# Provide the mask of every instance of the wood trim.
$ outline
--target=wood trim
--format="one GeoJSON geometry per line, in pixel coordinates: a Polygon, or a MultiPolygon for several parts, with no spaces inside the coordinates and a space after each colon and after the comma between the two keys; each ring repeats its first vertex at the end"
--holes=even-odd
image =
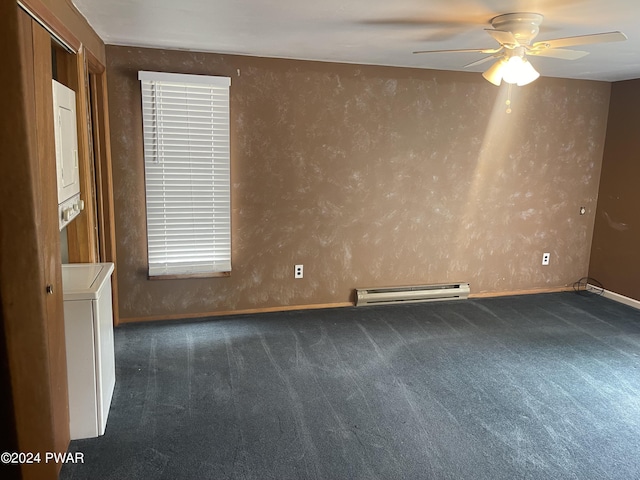
{"type": "Polygon", "coordinates": [[[156,281],[161,280],[180,280],[185,279],[208,278],[216,278],[231,277],[231,271],[225,271],[223,272],[217,272],[190,274],[181,274],[163,275],[159,275],[147,276],[148,280],[156,281]]]}
{"type": "Polygon", "coordinates": [[[106,68],[100,61],[96,55],[89,49],[85,47],[85,55],[89,69],[89,72],[97,75],[101,75],[105,72],[106,68]]]}
{"type": "Polygon", "coordinates": [[[609,290],[604,289],[588,283],[587,287],[587,291],[594,295],[600,295],[611,300],[621,303],[636,309],[640,309],[640,300],[635,299],[609,290]]]}
{"type": "Polygon", "coordinates": [[[103,167],[103,156],[104,142],[101,123],[99,116],[99,102],[97,96],[98,82],[95,75],[89,73],[89,102],[91,126],[94,173],[95,173],[95,196],[97,220],[97,233],[99,260],[102,262],[111,261],[105,254],[105,250],[107,241],[107,233],[104,227],[106,222],[105,215],[106,215],[104,202],[103,167]]]}
{"type": "MultiPolygon", "coordinates": [[[[284,306],[223,311],[186,314],[154,315],[151,316],[120,318],[120,324],[155,321],[183,320],[200,319],[210,317],[227,316],[287,311],[351,307],[355,306],[354,302],[338,302],[334,303],[284,306]]],[[[493,292],[488,292],[472,294],[468,298],[488,298],[510,296],[573,291],[572,287],[564,286],[565,287],[545,288],[513,291],[493,292]]]]}
{"type": "Polygon", "coordinates": [[[98,226],[100,261],[114,263],[114,271],[111,278],[114,325],[119,325],[118,287],[115,224],[115,212],[113,192],[112,164],[111,159],[108,105],[106,70],[95,56],[87,50],[87,60],[89,73],[91,110],[93,112],[92,119],[93,146],[95,160],[98,215],[98,226]]]}
{"type": "Polygon", "coordinates": [[[31,16],[33,15],[36,20],[41,23],[53,33],[70,46],[76,52],[81,48],[81,41],[65,26],[63,22],[59,20],[57,16],[51,12],[49,8],[40,0],[18,0],[18,4],[22,4],[28,11],[27,13],[31,16]]]}
{"type": "Polygon", "coordinates": [[[337,308],[351,307],[354,306],[353,302],[340,302],[336,303],[318,304],[269,307],[260,308],[225,311],[184,314],[159,315],[140,317],[120,318],[121,324],[130,323],[154,321],[181,320],[204,319],[202,318],[225,316],[250,314],[302,310],[337,308]]]}
{"type": "Polygon", "coordinates": [[[115,269],[111,278],[114,324],[119,324],[118,291],[114,204],[107,94],[106,69],[95,55],[83,46],[76,56],[60,54],[62,58],[60,70],[66,84],[76,92],[78,119],[78,132],[80,159],[81,198],[85,201],[85,209],[67,228],[67,235],[69,251],[69,262],[74,263],[113,262],[115,269]]]}
{"type": "Polygon", "coordinates": [[[81,197],[84,201],[85,209],[67,227],[67,233],[70,263],[98,263],[98,242],[96,230],[96,218],[94,172],[92,141],[90,130],[90,118],[88,94],[87,70],[83,48],[80,48],[77,54],[71,58],[67,65],[66,77],[68,84],[67,86],[76,92],[76,104],[78,119],[78,134],[79,172],[81,197]]]}
{"type": "Polygon", "coordinates": [[[564,292],[569,291],[573,291],[573,288],[569,286],[563,286],[561,287],[543,288],[523,290],[510,291],[492,292],[485,292],[470,294],[468,297],[472,299],[477,298],[487,298],[508,296],[525,295],[535,294],[564,292]]]}

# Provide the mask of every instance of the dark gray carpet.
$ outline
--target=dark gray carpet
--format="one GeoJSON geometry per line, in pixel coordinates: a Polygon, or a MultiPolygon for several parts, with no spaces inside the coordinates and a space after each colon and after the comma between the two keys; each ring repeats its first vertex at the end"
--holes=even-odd
{"type": "Polygon", "coordinates": [[[540,479],[640,479],[640,311],[595,296],[563,293],[453,302],[308,311],[230,317],[196,322],[129,325],[116,329],[117,383],[105,436],[71,443],[70,450],[84,452],[85,464],[63,466],[61,479],[457,479],[489,480],[540,479]]]}

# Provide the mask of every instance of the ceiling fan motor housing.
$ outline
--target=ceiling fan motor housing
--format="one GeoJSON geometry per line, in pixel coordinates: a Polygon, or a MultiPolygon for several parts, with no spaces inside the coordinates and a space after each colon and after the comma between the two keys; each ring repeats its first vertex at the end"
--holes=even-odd
{"type": "Polygon", "coordinates": [[[529,45],[532,40],[539,34],[539,27],[544,17],[540,14],[534,13],[511,13],[497,16],[491,19],[490,23],[494,29],[504,31],[511,32],[520,45],[529,45]]]}

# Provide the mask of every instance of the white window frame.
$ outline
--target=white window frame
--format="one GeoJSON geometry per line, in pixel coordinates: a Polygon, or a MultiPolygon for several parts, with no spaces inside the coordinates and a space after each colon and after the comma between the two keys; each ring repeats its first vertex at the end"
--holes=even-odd
{"type": "Polygon", "coordinates": [[[147,237],[149,278],[167,278],[229,275],[231,270],[231,242],[229,96],[230,77],[223,77],[140,71],[138,77],[141,83],[143,120],[147,237]]]}

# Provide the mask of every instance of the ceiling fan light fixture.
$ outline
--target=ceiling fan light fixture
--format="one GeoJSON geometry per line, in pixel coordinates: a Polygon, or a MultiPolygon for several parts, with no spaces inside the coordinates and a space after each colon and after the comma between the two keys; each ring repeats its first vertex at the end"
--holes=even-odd
{"type": "Polygon", "coordinates": [[[502,81],[520,86],[526,85],[536,80],[540,75],[526,58],[518,55],[514,55],[507,59],[502,58],[493,64],[488,70],[483,73],[483,77],[491,83],[499,87],[502,81]]]}
{"type": "Polygon", "coordinates": [[[523,86],[533,82],[540,77],[540,75],[531,64],[530,62],[525,59],[523,63],[519,77],[516,83],[519,86],[523,86]]]}
{"type": "Polygon", "coordinates": [[[620,31],[616,31],[560,38],[534,42],[540,30],[540,25],[544,18],[541,14],[530,12],[500,14],[490,20],[491,27],[484,30],[501,45],[497,48],[438,50],[427,50],[417,51],[413,53],[448,53],[457,52],[490,54],[463,67],[474,67],[492,59],[497,58],[493,65],[483,73],[483,77],[492,84],[500,86],[503,80],[511,85],[524,86],[536,80],[540,75],[526,58],[530,56],[536,56],[556,58],[568,60],[575,60],[583,57],[590,52],[567,49],[565,47],[627,40],[627,36],[620,31]]]}
{"type": "Polygon", "coordinates": [[[526,58],[519,56],[512,56],[505,63],[502,74],[504,82],[515,84],[519,86],[527,85],[537,79],[540,75],[526,58]]]}
{"type": "Polygon", "coordinates": [[[496,86],[500,86],[503,78],[503,71],[504,67],[507,62],[503,59],[500,59],[493,64],[490,68],[485,71],[482,75],[485,79],[496,86]]]}

